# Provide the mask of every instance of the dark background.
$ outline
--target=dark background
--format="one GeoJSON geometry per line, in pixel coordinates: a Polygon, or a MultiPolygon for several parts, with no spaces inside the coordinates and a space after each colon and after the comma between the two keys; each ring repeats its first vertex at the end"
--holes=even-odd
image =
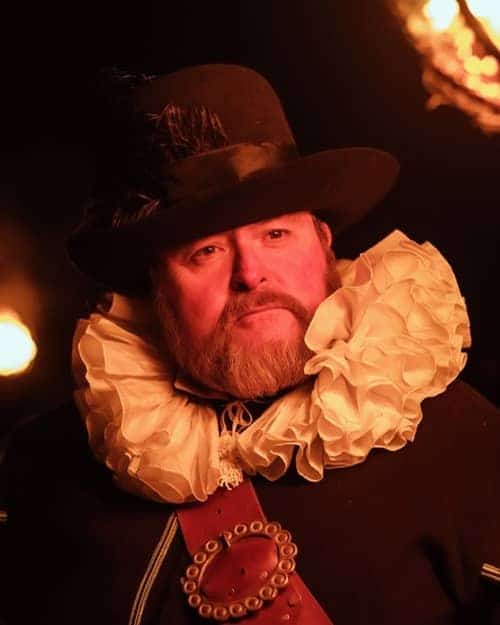
{"type": "Polygon", "coordinates": [[[24,5],[4,16],[2,63],[2,182],[0,196],[0,307],[14,307],[31,327],[40,350],[32,369],[23,375],[0,379],[0,432],[16,420],[64,401],[71,393],[69,358],[74,320],[86,310],[88,283],[68,262],[63,241],[77,221],[81,204],[91,184],[99,113],[88,81],[100,67],[112,65],[145,73],[165,73],[187,65],[211,62],[241,63],[257,69],[271,81],[281,97],[303,153],[349,145],[373,145],[394,153],[402,163],[401,179],[387,200],[359,227],[339,241],[339,255],[350,255],[372,244],[397,226],[417,241],[431,240],[453,265],[469,307],[474,342],[464,377],[494,402],[500,401],[496,298],[498,286],[498,178],[500,137],[483,135],[460,111],[445,107],[432,112],[425,111],[426,94],[421,85],[420,61],[385,2],[370,0],[271,0],[169,3],[164,1],[127,4],[110,2],[97,6],[87,3],[24,5]]]}

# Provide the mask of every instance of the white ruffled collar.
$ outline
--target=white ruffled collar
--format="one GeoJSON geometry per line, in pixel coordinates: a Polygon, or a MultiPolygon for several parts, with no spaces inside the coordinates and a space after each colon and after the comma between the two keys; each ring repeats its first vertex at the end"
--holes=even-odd
{"type": "Polygon", "coordinates": [[[315,353],[305,366],[308,381],[274,401],[253,423],[239,401],[226,406],[219,425],[215,411],[205,402],[175,388],[173,377],[148,333],[150,314],[146,304],[115,295],[109,313],[95,313],[78,323],[74,338],[73,359],[77,389],[74,395],[88,431],[90,445],[97,457],[113,471],[118,485],[124,489],[158,501],[181,502],[206,499],[221,484],[236,484],[244,474],[260,474],[272,481],[282,476],[295,458],[296,470],[308,481],[320,481],[325,469],[350,466],[362,462],[374,447],[395,451],[413,439],[422,414],[420,404],[424,399],[441,393],[463,368],[467,357],[461,350],[470,345],[469,323],[464,301],[449,264],[430,243],[417,244],[397,230],[353,261],[338,261],[342,286],[319,305],[305,335],[305,343],[315,353]]]}

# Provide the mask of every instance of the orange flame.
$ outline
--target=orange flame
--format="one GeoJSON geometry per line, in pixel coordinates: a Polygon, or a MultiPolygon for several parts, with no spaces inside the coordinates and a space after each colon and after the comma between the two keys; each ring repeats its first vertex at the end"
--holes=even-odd
{"type": "Polygon", "coordinates": [[[497,49],[500,48],[500,3],[496,0],[468,0],[467,4],[470,10],[481,23],[488,35],[490,39],[495,45],[497,49]]]}
{"type": "Polygon", "coordinates": [[[500,132],[500,64],[492,49],[500,50],[500,0],[467,0],[467,9],[480,25],[489,40],[488,45],[466,18],[457,0],[392,0],[410,38],[424,59],[423,84],[431,95],[427,105],[430,110],[444,104],[452,104],[470,115],[485,132],[500,132]]]}
{"type": "Polygon", "coordinates": [[[17,374],[26,370],[36,356],[37,349],[29,330],[21,321],[15,312],[8,310],[0,311],[0,376],[7,376],[17,374]]]}
{"type": "Polygon", "coordinates": [[[446,30],[452,23],[458,13],[458,6],[454,0],[430,0],[424,7],[424,13],[429,19],[435,31],[439,31],[446,30]]]}

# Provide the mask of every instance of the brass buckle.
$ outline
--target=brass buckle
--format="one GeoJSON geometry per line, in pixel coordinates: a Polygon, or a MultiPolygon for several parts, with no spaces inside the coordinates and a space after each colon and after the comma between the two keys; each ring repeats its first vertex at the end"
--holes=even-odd
{"type": "Polygon", "coordinates": [[[291,534],[276,522],[264,522],[257,519],[247,524],[242,523],[235,525],[233,529],[222,532],[219,538],[208,540],[203,546],[201,550],[194,554],[191,564],[186,568],[185,575],[180,580],[189,605],[196,610],[201,617],[213,619],[220,622],[226,621],[230,618],[237,619],[244,617],[247,613],[258,611],[267,602],[274,601],[279,591],[287,586],[289,582],[289,577],[295,569],[296,564],[294,559],[298,551],[297,547],[291,540],[291,534]],[[207,569],[224,549],[229,549],[231,545],[245,538],[259,536],[273,540],[278,551],[278,562],[266,581],[256,592],[241,599],[225,602],[213,602],[204,595],[201,588],[203,579],[207,569]]]}

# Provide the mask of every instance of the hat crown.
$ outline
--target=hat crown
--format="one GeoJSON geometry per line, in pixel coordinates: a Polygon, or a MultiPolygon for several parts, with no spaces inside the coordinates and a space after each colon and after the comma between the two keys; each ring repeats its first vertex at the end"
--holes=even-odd
{"type": "Polygon", "coordinates": [[[212,64],[185,68],[168,75],[159,77],[138,89],[136,93],[136,105],[142,112],[160,116],[167,106],[175,106],[186,110],[200,109],[217,116],[227,140],[227,145],[242,143],[255,143],[269,142],[277,145],[295,147],[295,141],[284,113],[280,100],[267,80],[252,69],[235,65],[212,64]]]}

